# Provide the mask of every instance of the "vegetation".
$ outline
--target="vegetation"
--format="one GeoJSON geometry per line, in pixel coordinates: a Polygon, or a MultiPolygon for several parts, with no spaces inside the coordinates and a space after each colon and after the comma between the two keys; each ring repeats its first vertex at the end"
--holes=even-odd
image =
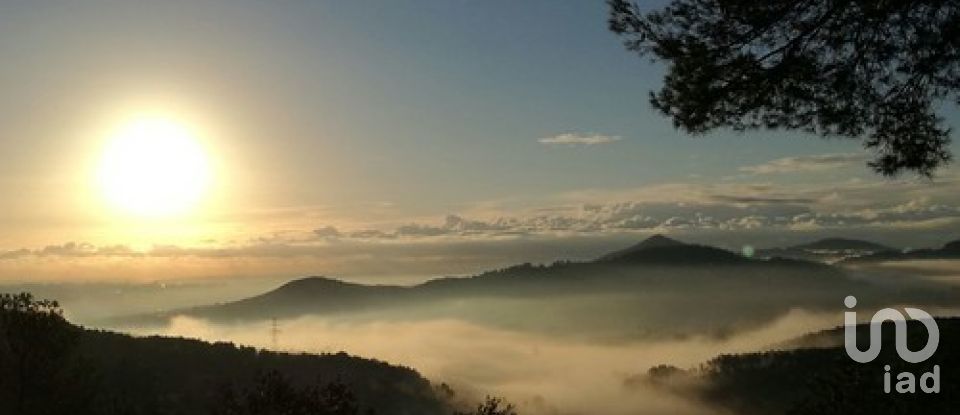
{"type": "Polygon", "coordinates": [[[717,248],[683,243],[656,235],[640,243],[587,262],[559,262],[549,265],[523,264],[486,272],[467,278],[439,278],[414,286],[361,285],[316,276],[292,281],[272,291],[238,301],[129,318],[113,324],[164,325],[172,315],[185,315],[225,324],[313,315],[328,317],[404,321],[437,318],[450,318],[510,330],[615,341],[674,338],[701,335],[722,337],[768,323],[795,308],[841,312],[841,293],[855,292],[874,305],[908,302],[925,305],[956,305],[958,290],[945,290],[940,285],[903,287],[879,284],[872,280],[852,278],[844,269],[820,263],[779,258],[758,259],[717,248]],[[691,299],[697,299],[699,313],[664,313],[689,306],[691,299]]]}
{"type": "Polygon", "coordinates": [[[68,414],[67,408],[75,408],[82,412],[82,408],[91,408],[91,404],[84,386],[89,385],[92,379],[74,353],[80,333],[63,319],[61,310],[57,302],[45,300],[34,300],[32,295],[25,294],[0,294],[0,401],[15,414],[68,414]],[[58,396],[57,400],[51,400],[49,396],[58,396]]]}
{"type": "Polygon", "coordinates": [[[220,399],[212,411],[212,415],[358,415],[359,407],[354,396],[344,384],[335,381],[329,384],[298,388],[279,372],[272,371],[259,376],[252,387],[248,388],[239,397],[232,388],[224,389],[220,399]]]}
{"type": "Polygon", "coordinates": [[[57,302],[35,299],[29,294],[1,294],[0,299],[0,401],[5,405],[2,412],[23,415],[149,414],[281,415],[350,415],[371,411],[382,414],[448,414],[453,411],[428,382],[413,370],[340,353],[327,355],[294,355],[268,352],[226,343],[211,344],[194,340],[156,337],[136,338],[114,333],[85,330],[65,322],[57,302]]]}
{"type": "MultiPolygon", "coordinates": [[[[953,413],[960,398],[960,386],[950,374],[960,372],[960,319],[938,319],[941,337],[939,347],[930,360],[916,364],[905,363],[895,352],[893,329],[885,324],[882,353],[876,360],[867,364],[856,363],[847,356],[843,346],[774,351],[717,357],[696,370],[684,371],[671,367],[657,367],[650,370],[647,378],[653,383],[680,393],[690,394],[699,399],[744,415],[769,415],[780,414],[803,415],[862,414],[916,414],[953,413]],[[894,384],[898,373],[908,371],[917,376],[932,371],[934,365],[940,366],[940,393],[884,393],[884,365],[890,365],[894,384]]],[[[927,340],[919,323],[911,322],[908,326],[910,350],[919,350],[927,340]]],[[[867,326],[861,326],[858,340],[865,349],[868,338],[867,326]]],[[[818,334],[832,338],[843,338],[840,329],[818,334]]]]}
{"type": "Polygon", "coordinates": [[[950,99],[960,102],[960,5],[955,1],[795,0],[673,0],[664,9],[647,12],[631,0],[610,0],[610,29],[621,36],[627,49],[669,63],[662,89],[651,94],[650,103],[682,129],[697,135],[721,127],[743,130],[763,128],[802,130],[826,136],[864,138],[864,145],[876,153],[869,165],[878,173],[889,176],[908,170],[927,176],[950,159],[950,131],[935,112],[940,101],[950,99]]]}
{"type": "Polygon", "coordinates": [[[475,410],[469,413],[456,412],[454,415],[517,415],[512,404],[505,402],[502,398],[490,397],[488,396],[483,403],[478,404],[475,410]]]}

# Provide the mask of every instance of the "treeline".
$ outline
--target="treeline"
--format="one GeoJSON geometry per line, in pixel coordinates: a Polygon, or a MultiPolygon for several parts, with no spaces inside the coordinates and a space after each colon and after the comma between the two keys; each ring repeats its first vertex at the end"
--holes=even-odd
{"type": "MultiPolygon", "coordinates": [[[[212,344],[195,340],[158,337],[136,338],[116,333],[88,330],[72,325],[63,318],[59,305],[53,301],[35,299],[29,294],[0,294],[0,412],[21,415],[160,415],[270,415],[449,414],[453,413],[449,388],[435,388],[414,370],[343,353],[319,355],[276,353],[225,343],[212,344]]],[[[492,398],[476,409],[486,415],[511,415],[512,407],[492,398]]]]}
{"type": "MultiPolygon", "coordinates": [[[[869,363],[861,364],[849,359],[843,347],[809,348],[720,356],[693,370],[682,370],[667,366],[655,367],[648,372],[646,379],[656,385],[725,408],[742,415],[832,415],[869,414],[873,415],[896,414],[953,414],[960,403],[960,382],[956,382],[960,369],[960,318],[937,319],[940,333],[939,348],[929,360],[915,364],[906,363],[896,354],[894,329],[889,323],[884,325],[881,356],[869,363]],[[909,372],[918,382],[922,374],[931,372],[939,365],[939,393],[924,393],[917,384],[913,393],[896,393],[897,375],[909,372]],[[890,393],[885,392],[884,376],[886,364],[890,366],[890,393]]],[[[908,346],[910,350],[920,350],[926,343],[926,335],[922,325],[912,320],[908,325],[908,346]]],[[[858,341],[861,350],[866,349],[869,339],[868,326],[858,326],[858,341]]],[[[820,335],[834,337],[843,334],[832,331],[820,335]]]]}

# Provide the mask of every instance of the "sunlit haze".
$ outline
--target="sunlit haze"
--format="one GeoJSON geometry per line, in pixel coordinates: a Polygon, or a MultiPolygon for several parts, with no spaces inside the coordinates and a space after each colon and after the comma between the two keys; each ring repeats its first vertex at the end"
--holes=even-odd
{"type": "Polygon", "coordinates": [[[206,151],[188,127],[173,120],[157,117],[139,117],[123,122],[111,136],[102,156],[97,173],[97,178],[110,207],[118,210],[117,214],[129,214],[146,217],[160,217],[183,214],[196,205],[208,190],[211,183],[211,169],[206,151]]]}
{"type": "MultiPolygon", "coordinates": [[[[0,120],[0,184],[3,233],[0,237],[0,280],[113,280],[248,276],[270,278],[317,274],[382,281],[409,281],[444,275],[464,275],[519,262],[587,258],[657,232],[740,251],[744,244],[760,248],[835,236],[867,238],[899,247],[938,246],[960,230],[956,168],[938,170],[932,185],[909,175],[893,180],[876,177],[865,165],[869,155],[856,140],[821,140],[800,132],[718,130],[701,139],[685,135],[648,107],[645,94],[658,85],[663,68],[628,54],[606,28],[604,7],[588,2],[526,2],[502,4],[427,0],[416,8],[388,1],[372,13],[354,2],[307,2],[278,7],[251,1],[128,3],[98,0],[81,7],[70,2],[0,5],[0,51],[20,63],[0,69],[6,89],[0,120]],[[526,16],[542,16],[535,25],[526,16]]],[[[948,105],[943,114],[948,126],[957,126],[957,111],[948,105]]]]}
{"type": "Polygon", "coordinates": [[[945,414],[960,407],[960,162],[960,59],[960,1],[708,0],[153,0],[0,0],[0,415],[360,415],[712,415],[945,414]]]}

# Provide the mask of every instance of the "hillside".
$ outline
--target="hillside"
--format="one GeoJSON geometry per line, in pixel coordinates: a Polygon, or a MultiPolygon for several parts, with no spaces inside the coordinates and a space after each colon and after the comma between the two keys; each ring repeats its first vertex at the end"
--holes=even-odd
{"type": "MultiPolygon", "coordinates": [[[[798,415],[861,414],[953,414],[960,401],[960,384],[954,381],[960,365],[960,318],[937,319],[941,337],[938,349],[930,360],[916,364],[905,363],[895,353],[893,327],[885,326],[881,356],[872,362],[860,365],[847,356],[842,344],[819,348],[805,348],[735,355],[719,356],[696,369],[686,370],[668,366],[654,367],[647,374],[631,378],[627,385],[642,383],[656,386],[662,391],[680,394],[728,409],[732,413],[752,415],[794,414],[798,415]],[[936,394],[914,393],[910,394],[884,393],[883,374],[887,363],[895,375],[906,370],[917,375],[931,371],[934,365],[940,366],[940,392],[936,394]]],[[[913,320],[908,326],[908,343],[911,350],[918,350],[925,344],[926,336],[921,325],[913,320]]],[[[842,337],[842,327],[805,336],[802,342],[828,344],[842,337]]],[[[858,329],[861,350],[867,346],[868,327],[862,324],[858,329]]]]}
{"type": "Polygon", "coordinates": [[[688,265],[708,265],[713,264],[718,265],[741,264],[749,262],[749,259],[737,254],[721,249],[703,245],[686,244],[661,235],[654,235],[643,241],[625,249],[604,255],[596,261],[600,263],[649,264],[673,265],[679,264],[688,265]]]}
{"type": "Polygon", "coordinates": [[[854,258],[884,252],[896,251],[896,249],[880,244],[868,241],[844,238],[826,238],[811,242],[782,248],[758,249],[755,256],[762,258],[771,258],[775,257],[831,263],[850,258],[854,258]]]}
{"type": "Polygon", "coordinates": [[[355,402],[359,411],[373,410],[376,414],[448,414],[450,410],[427,380],[411,369],[340,353],[319,355],[275,353],[226,343],[209,343],[181,338],[149,337],[140,338],[110,332],[89,330],[69,324],[59,316],[56,306],[30,306],[28,300],[12,306],[14,297],[3,296],[0,318],[0,402],[19,403],[23,411],[17,415],[42,414],[191,414],[216,413],[226,395],[254,389],[258,394],[273,392],[259,389],[266,380],[271,388],[293,391],[301,388],[332,387],[341,391],[339,397],[355,402]],[[263,377],[274,372],[274,377],[263,377]],[[49,396],[58,396],[51,402],[49,396]]]}
{"type": "Polygon", "coordinates": [[[845,264],[859,264],[889,261],[924,260],[947,260],[960,259],[960,240],[956,240],[947,243],[939,248],[927,248],[905,251],[892,251],[880,252],[855,258],[850,258],[844,261],[845,264]]]}
{"type": "Polygon", "coordinates": [[[657,235],[636,245],[587,262],[558,262],[551,265],[522,264],[465,278],[440,278],[410,287],[354,284],[324,277],[310,277],[292,281],[270,292],[238,301],[128,318],[107,324],[114,327],[138,327],[163,324],[175,315],[185,315],[227,324],[308,316],[355,320],[413,320],[449,318],[508,329],[614,340],[699,334],[723,335],[767,322],[797,307],[812,310],[836,310],[843,295],[854,292],[877,305],[888,301],[953,302],[956,293],[937,290],[901,291],[849,278],[843,270],[823,264],[778,258],[756,260],[714,247],[687,244],[657,235]],[[686,313],[669,312],[680,309],[686,313]]]}
{"type": "Polygon", "coordinates": [[[190,309],[184,314],[199,315],[216,320],[245,319],[258,319],[293,316],[308,314],[330,314],[346,312],[358,312],[372,307],[390,304],[404,299],[409,290],[405,287],[355,284],[324,277],[307,277],[291,281],[264,294],[220,305],[190,309]],[[264,310],[269,310],[269,314],[265,314],[264,310]]]}

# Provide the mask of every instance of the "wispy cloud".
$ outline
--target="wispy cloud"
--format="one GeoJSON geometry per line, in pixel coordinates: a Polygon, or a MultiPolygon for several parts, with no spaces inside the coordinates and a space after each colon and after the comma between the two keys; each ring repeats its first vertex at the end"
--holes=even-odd
{"type": "Polygon", "coordinates": [[[819,236],[843,236],[876,240],[896,246],[936,246],[960,236],[960,177],[948,174],[934,182],[910,180],[850,180],[825,183],[664,183],[625,189],[589,189],[519,202],[492,203],[476,209],[386,221],[295,222],[280,230],[243,236],[220,242],[189,245],[158,245],[148,248],[88,243],[81,241],[0,251],[0,281],[28,274],[39,279],[96,278],[137,275],[144,279],[164,279],[172,273],[183,276],[235,276],[298,275],[321,272],[330,275],[389,276],[464,275],[520,262],[548,262],[558,259],[589,259],[654,233],[665,233],[693,241],[735,248],[744,242],[756,246],[783,245],[785,240],[809,240],[819,236]]]}
{"type": "Polygon", "coordinates": [[[824,171],[861,163],[866,159],[866,155],[859,153],[836,153],[834,154],[826,154],[807,156],[786,157],[773,160],[758,165],[746,166],[740,167],[739,171],[755,174],[770,174],[824,171]]]}
{"type": "Polygon", "coordinates": [[[586,146],[612,143],[621,140],[623,137],[592,133],[588,134],[567,133],[557,135],[538,139],[538,143],[550,145],[579,145],[586,146]]]}

